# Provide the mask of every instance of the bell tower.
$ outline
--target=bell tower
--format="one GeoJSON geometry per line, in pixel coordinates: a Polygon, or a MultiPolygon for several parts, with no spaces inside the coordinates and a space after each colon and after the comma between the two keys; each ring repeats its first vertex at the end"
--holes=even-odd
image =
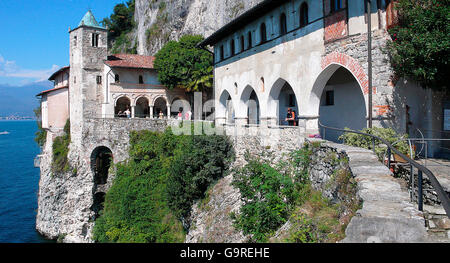
{"type": "Polygon", "coordinates": [[[77,27],[73,30],[69,30],[70,38],[70,88],[69,92],[70,102],[70,114],[72,141],[81,145],[81,136],[83,127],[84,119],[90,117],[101,116],[101,100],[98,98],[101,96],[104,62],[107,58],[107,29],[99,25],[91,11],[89,10],[82,19],[77,27]]]}

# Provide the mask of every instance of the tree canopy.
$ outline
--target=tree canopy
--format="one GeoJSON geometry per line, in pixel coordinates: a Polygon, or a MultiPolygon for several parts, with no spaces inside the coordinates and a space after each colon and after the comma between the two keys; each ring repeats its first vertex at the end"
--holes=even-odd
{"type": "Polygon", "coordinates": [[[207,89],[212,87],[213,77],[213,57],[211,53],[203,49],[197,48],[196,45],[202,41],[204,37],[197,35],[185,35],[178,41],[170,41],[156,54],[156,58],[154,64],[155,68],[158,72],[158,78],[161,83],[170,89],[179,88],[183,88],[189,91],[204,91],[207,89]]]}
{"type": "Polygon", "coordinates": [[[387,44],[387,50],[390,57],[392,66],[395,72],[398,77],[408,77],[418,82],[427,87],[440,90],[448,85],[449,73],[450,73],[448,64],[450,47],[450,0],[398,0],[395,5],[399,15],[398,25],[388,30],[393,40],[387,44]]]}
{"type": "MultiPolygon", "coordinates": [[[[135,0],[129,0],[126,4],[124,3],[117,4],[114,8],[113,13],[109,18],[105,18],[101,21],[102,25],[108,28],[108,40],[111,45],[114,41],[113,52],[119,51],[117,50],[124,46],[129,46],[129,41],[126,35],[134,29],[134,24],[135,0]]],[[[137,53],[132,50],[128,48],[127,52],[132,53],[137,53]]]]}

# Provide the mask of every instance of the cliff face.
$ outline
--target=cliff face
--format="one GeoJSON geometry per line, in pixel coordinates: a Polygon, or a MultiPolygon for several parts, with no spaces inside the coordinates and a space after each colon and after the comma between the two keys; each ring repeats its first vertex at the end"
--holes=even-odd
{"type": "Polygon", "coordinates": [[[154,55],[168,40],[178,40],[182,35],[189,34],[199,34],[207,37],[236,17],[262,1],[263,0],[187,0],[165,1],[136,0],[135,8],[135,17],[136,27],[133,34],[138,43],[137,54],[146,55],[154,55]]]}

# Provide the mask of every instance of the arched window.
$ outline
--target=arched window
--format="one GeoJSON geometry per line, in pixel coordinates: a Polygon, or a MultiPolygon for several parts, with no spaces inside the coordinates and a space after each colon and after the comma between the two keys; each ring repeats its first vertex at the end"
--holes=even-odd
{"type": "Polygon", "coordinates": [[[307,25],[309,21],[308,20],[308,6],[306,2],[305,2],[301,5],[300,10],[300,27],[303,27],[307,25]]]}
{"type": "Polygon", "coordinates": [[[231,39],[230,43],[231,55],[231,56],[235,55],[235,43],[234,39],[231,39]]]}
{"type": "Polygon", "coordinates": [[[330,0],[330,9],[332,13],[337,11],[343,8],[342,1],[343,0],[330,0]]]}
{"type": "Polygon", "coordinates": [[[280,16],[280,35],[283,35],[287,33],[287,24],[286,17],[285,13],[282,13],[280,16]]]}
{"type": "Polygon", "coordinates": [[[267,41],[267,36],[266,27],[265,23],[262,23],[260,27],[260,37],[261,41],[259,42],[263,43],[267,41]]]}
{"type": "Polygon", "coordinates": [[[248,49],[252,48],[252,34],[250,30],[248,33],[248,49]]]}
{"type": "Polygon", "coordinates": [[[243,52],[245,49],[245,42],[244,37],[245,36],[241,35],[240,40],[240,52],[243,52]]]}

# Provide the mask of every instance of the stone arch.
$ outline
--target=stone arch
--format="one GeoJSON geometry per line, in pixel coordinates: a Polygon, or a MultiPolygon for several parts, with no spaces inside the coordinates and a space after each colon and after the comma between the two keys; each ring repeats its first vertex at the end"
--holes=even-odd
{"type": "Polygon", "coordinates": [[[258,94],[255,90],[251,85],[247,85],[243,90],[241,94],[236,114],[238,118],[246,118],[249,125],[250,124],[259,124],[261,115],[260,104],[260,100],[258,94]]]}
{"type": "MultiPolygon", "coordinates": [[[[358,130],[367,127],[367,121],[366,119],[368,110],[367,95],[363,86],[361,86],[361,81],[365,79],[365,74],[362,69],[355,71],[358,67],[354,65],[355,61],[344,56],[338,58],[340,63],[332,61],[330,64],[324,64],[325,68],[318,76],[314,84],[310,95],[308,107],[308,115],[311,117],[315,116],[316,120],[327,126],[339,128],[348,128],[358,130]],[[347,65],[353,65],[350,69],[347,65]]],[[[330,130],[325,132],[321,129],[319,131],[324,139],[339,142],[338,138],[342,133],[330,130]]],[[[318,123],[309,126],[314,126],[318,129],[318,123]]]]}
{"type": "Polygon", "coordinates": [[[171,107],[171,111],[177,115],[181,108],[182,116],[184,116],[189,111],[191,111],[191,106],[189,102],[184,97],[180,96],[173,96],[173,98],[171,98],[171,104],[170,102],[171,107]]]}
{"type": "Polygon", "coordinates": [[[169,108],[169,101],[167,97],[163,95],[159,95],[161,96],[156,96],[153,101],[153,105],[154,109],[153,114],[155,115],[152,117],[161,118],[168,118],[166,117],[170,116],[169,108]]]}
{"type": "Polygon", "coordinates": [[[142,96],[137,97],[135,101],[135,117],[140,118],[148,118],[150,117],[149,102],[150,101],[146,96],[142,95],[142,96]]]}
{"type": "Polygon", "coordinates": [[[234,123],[235,111],[236,108],[234,104],[235,102],[232,97],[230,92],[226,89],[224,89],[221,94],[219,98],[219,102],[216,111],[216,119],[217,119],[224,123],[234,123]]]}
{"type": "Polygon", "coordinates": [[[293,88],[288,81],[282,78],[278,78],[274,83],[271,88],[269,94],[267,104],[267,116],[269,119],[276,120],[278,125],[285,125],[289,123],[284,123],[287,115],[287,109],[290,108],[294,110],[297,118],[299,114],[299,110],[298,97],[293,88]]]}
{"type": "Polygon", "coordinates": [[[90,157],[91,161],[91,169],[94,175],[94,183],[97,185],[103,185],[107,183],[108,177],[109,169],[113,160],[113,156],[112,152],[108,147],[104,146],[97,146],[92,152],[90,157]]]}
{"type": "Polygon", "coordinates": [[[332,54],[331,54],[322,61],[322,72],[318,76],[315,81],[312,88],[310,96],[308,101],[307,114],[311,116],[319,116],[319,109],[321,97],[324,89],[328,81],[338,69],[342,67],[349,71],[353,76],[358,83],[365,100],[366,112],[368,112],[368,104],[367,100],[368,90],[368,78],[363,69],[354,59],[344,54],[340,57],[335,55],[333,56],[337,62],[329,59],[332,54]]]}
{"type": "Polygon", "coordinates": [[[122,95],[122,96],[117,97],[114,103],[114,113],[116,117],[125,117],[127,116],[123,113],[128,109],[131,113],[131,104],[132,100],[127,96],[126,95],[122,95]]]}

